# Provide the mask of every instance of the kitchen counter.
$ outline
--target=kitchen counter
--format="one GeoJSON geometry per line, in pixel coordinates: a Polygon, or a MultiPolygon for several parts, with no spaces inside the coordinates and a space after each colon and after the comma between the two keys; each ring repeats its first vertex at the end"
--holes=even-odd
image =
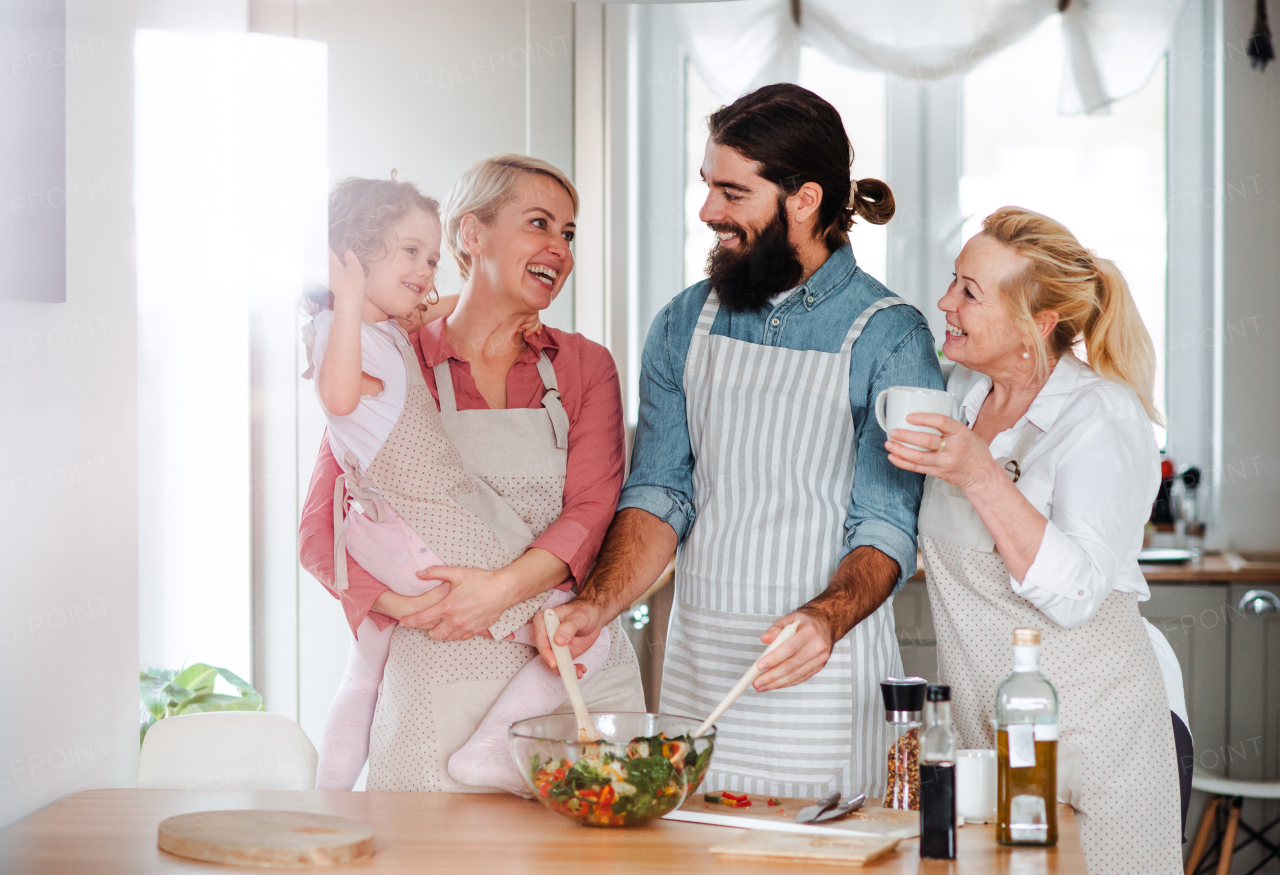
{"type": "MultiPolygon", "coordinates": [[[[1200,562],[1179,564],[1141,564],[1140,568],[1148,583],[1236,583],[1241,582],[1280,583],[1280,562],[1248,560],[1233,552],[1205,556],[1200,562]]],[[[913,582],[924,582],[925,578],[920,562],[917,571],[909,580],[913,582]]]]}
{"type": "MultiPolygon", "coordinates": [[[[622,873],[774,875],[781,869],[825,872],[823,865],[715,857],[708,848],[732,839],[740,831],[730,828],[662,821],[631,829],[602,829],[579,826],[530,802],[509,795],[421,793],[177,791],[116,789],[87,791],[69,796],[0,832],[0,872],[10,875],[93,872],[97,875],[211,872],[210,865],[168,855],[156,847],[158,823],[174,814],[217,809],[287,809],[334,814],[369,824],[377,834],[374,858],[349,865],[290,868],[286,871],[529,873],[560,875],[622,873]]],[[[904,840],[896,851],[862,871],[881,873],[947,872],[952,875],[1014,871],[1028,875],[1086,872],[1074,814],[1068,806],[1059,806],[1059,844],[1052,849],[1002,848],[994,844],[994,826],[968,825],[958,830],[959,858],[955,861],[920,861],[917,839],[904,840]]]]}

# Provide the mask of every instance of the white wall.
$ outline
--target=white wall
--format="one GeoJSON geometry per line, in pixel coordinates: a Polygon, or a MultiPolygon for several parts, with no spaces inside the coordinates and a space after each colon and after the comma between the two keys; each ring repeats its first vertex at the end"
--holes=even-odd
{"type": "Polygon", "coordinates": [[[5,411],[0,437],[0,548],[4,556],[0,595],[0,703],[0,827],[65,794],[89,787],[133,785],[138,745],[138,624],[137,391],[132,198],[132,3],[67,0],[67,40],[72,47],[66,73],[67,183],[83,192],[67,206],[66,304],[0,302],[0,408],[5,411]]]}
{"type": "Polygon", "coordinates": [[[1228,542],[1235,550],[1280,551],[1280,357],[1276,336],[1280,328],[1280,64],[1272,63],[1264,73],[1251,68],[1242,50],[1253,19],[1251,4],[1224,3],[1225,147],[1223,178],[1218,196],[1223,202],[1223,235],[1224,313],[1217,341],[1222,347],[1222,517],[1228,542]]]}

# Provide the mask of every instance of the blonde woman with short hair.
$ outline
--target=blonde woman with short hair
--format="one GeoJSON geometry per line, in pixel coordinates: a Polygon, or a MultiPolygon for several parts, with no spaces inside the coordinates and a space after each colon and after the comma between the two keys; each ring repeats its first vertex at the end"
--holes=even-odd
{"type": "MultiPolygon", "coordinates": [[[[390,589],[368,572],[384,557],[349,551],[345,588],[335,586],[333,490],[341,470],[326,446],[322,448],[302,518],[301,562],[342,600],[351,630],[391,636],[369,737],[367,789],[528,792],[507,751],[506,727],[515,720],[550,713],[567,695],[557,675],[534,657],[529,621],[546,605],[563,604],[594,561],[620,493],[625,458],[621,392],[615,364],[605,348],[581,336],[546,327],[533,334],[525,330],[559,293],[572,270],[577,193],[564,173],[543,161],[514,154],[479,161],[456,182],[446,204],[442,234],[464,281],[449,317],[426,323],[412,338],[423,390],[404,405],[421,422],[418,430],[403,430],[373,483],[443,560],[417,572],[417,578],[448,583],[417,595],[390,589]],[[489,525],[498,543],[487,550],[439,504],[407,500],[446,454],[458,461],[476,488],[447,495],[489,525]],[[446,441],[435,441],[431,417],[437,417],[446,441]]],[[[617,622],[592,641],[574,642],[586,700],[593,711],[644,711],[637,659],[617,622]]],[[[364,491],[371,484],[346,474],[346,486],[364,491]]]]}
{"type": "Polygon", "coordinates": [[[1159,481],[1158,452],[1151,424],[1159,418],[1152,402],[1154,348],[1119,269],[1088,251],[1061,223],[1021,208],[1005,207],[988,216],[956,260],[955,278],[939,303],[948,323],[943,354],[955,364],[947,383],[958,404],[957,417],[913,413],[907,422],[939,430],[940,436],[899,429],[885,443],[893,465],[928,475],[919,520],[920,544],[937,634],[940,681],[953,688],[953,707],[964,748],[995,748],[992,726],[996,688],[1010,672],[1012,632],[1018,626],[1042,630],[1042,669],[1059,693],[1058,796],[1077,810],[1087,866],[1091,874],[1180,872],[1179,775],[1171,707],[1181,704],[1181,678],[1168,643],[1137,612],[1149,593],[1137,563],[1144,527],[1159,481]]]}

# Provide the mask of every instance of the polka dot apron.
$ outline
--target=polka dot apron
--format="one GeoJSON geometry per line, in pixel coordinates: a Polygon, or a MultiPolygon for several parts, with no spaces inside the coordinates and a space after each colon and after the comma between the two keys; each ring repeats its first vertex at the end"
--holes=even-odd
{"type": "MultiPolygon", "coordinates": [[[[513,561],[560,515],[566,471],[569,422],[561,404],[552,364],[543,352],[537,365],[546,389],[542,409],[457,411],[448,361],[435,366],[441,407],[436,407],[411,346],[399,342],[410,382],[401,416],[363,478],[356,478],[349,462],[341,482],[357,500],[371,490],[393,507],[449,565],[497,570],[513,561]]],[[[510,679],[537,653],[533,648],[503,638],[529,621],[550,593],[544,593],[509,608],[489,630],[495,637],[440,643],[421,630],[398,626],[394,631],[370,736],[368,790],[480,792],[452,781],[446,770],[449,757],[466,742],[510,679]]],[[[625,634],[615,620],[610,651],[602,671],[582,688],[591,710],[645,710],[638,663],[625,634]]]]}
{"type": "MultiPolygon", "coordinates": [[[[920,543],[936,631],[940,682],[952,686],[953,714],[963,747],[994,749],[994,703],[997,687],[1012,671],[1012,631],[1020,626],[1041,629],[1041,669],[1059,694],[1058,797],[1076,810],[1088,871],[1097,875],[1120,873],[1177,873],[1181,871],[1179,789],[1173,736],[1163,679],[1132,593],[1112,592],[1088,623],[1073,629],[1063,629],[1012,590],[1009,572],[994,546],[994,540],[961,489],[928,476],[919,521],[920,543]]],[[[1028,423],[1020,434],[1011,456],[997,460],[1017,481],[1018,460],[1024,457],[1041,430],[1028,423]]]]}

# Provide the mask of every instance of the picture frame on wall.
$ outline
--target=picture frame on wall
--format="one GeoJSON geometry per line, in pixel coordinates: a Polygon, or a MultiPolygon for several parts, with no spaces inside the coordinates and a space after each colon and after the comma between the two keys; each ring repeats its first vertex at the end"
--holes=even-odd
{"type": "Polygon", "coordinates": [[[0,135],[0,301],[25,301],[59,303],[66,302],[66,207],[69,195],[65,171],[65,75],[68,58],[65,25],[65,4],[60,0],[0,0],[0,119],[5,120],[0,135]]]}

